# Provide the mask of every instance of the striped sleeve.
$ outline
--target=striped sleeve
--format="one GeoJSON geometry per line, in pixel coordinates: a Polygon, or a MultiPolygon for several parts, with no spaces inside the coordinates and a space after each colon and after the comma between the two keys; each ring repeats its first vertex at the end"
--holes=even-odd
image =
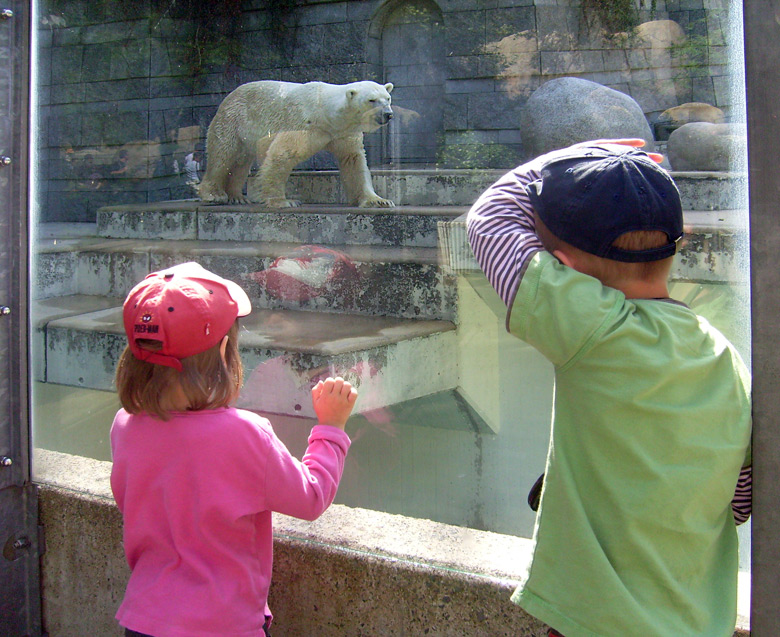
{"type": "Polygon", "coordinates": [[[752,512],[752,466],[747,466],[742,469],[739,476],[734,496],[731,505],[735,523],[739,525],[747,521],[752,512]]]}
{"type": "Polygon", "coordinates": [[[496,291],[507,306],[511,305],[522,275],[532,256],[544,247],[535,232],[533,209],[525,189],[526,185],[540,178],[540,163],[538,159],[521,166],[506,174],[483,193],[471,208],[467,218],[467,227],[469,242],[479,265],[496,291]]]}

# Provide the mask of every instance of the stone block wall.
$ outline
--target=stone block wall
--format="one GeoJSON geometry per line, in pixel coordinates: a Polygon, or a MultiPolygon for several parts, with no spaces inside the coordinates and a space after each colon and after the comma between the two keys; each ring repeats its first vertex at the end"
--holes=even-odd
{"type": "MultiPolygon", "coordinates": [[[[650,0],[638,1],[638,20],[643,23],[632,37],[604,37],[598,22],[575,0],[519,0],[500,2],[453,0],[365,0],[271,3],[259,1],[210,3],[149,0],[129,3],[116,0],[48,0],[40,5],[37,33],[38,128],[36,140],[42,221],[93,221],[98,206],[193,197],[195,193],[181,172],[184,156],[205,140],[205,131],[221,100],[240,83],[261,79],[342,83],[363,79],[395,83],[394,102],[399,114],[389,129],[365,136],[370,166],[436,166],[442,168],[509,168],[524,158],[519,116],[527,97],[546,80],[569,75],[582,77],[626,92],[639,102],[652,125],[664,109],[689,101],[703,101],[728,110],[730,104],[728,59],[727,0],[658,0],[652,12],[650,0]],[[128,169],[119,170],[118,151],[128,151],[128,169]]],[[[331,157],[322,153],[302,166],[317,169],[335,167],[331,157]]]]}

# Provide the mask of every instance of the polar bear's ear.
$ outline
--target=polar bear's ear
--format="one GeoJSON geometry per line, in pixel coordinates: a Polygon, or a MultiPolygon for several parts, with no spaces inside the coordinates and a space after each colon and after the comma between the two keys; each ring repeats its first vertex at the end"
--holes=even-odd
{"type": "Polygon", "coordinates": [[[388,83],[384,85],[384,87],[387,91],[389,93],[393,90],[394,86],[392,83],[388,83]]]}
{"type": "Polygon", "coordinates": [[[354,99],[358,92],[358,90],[353,88],[349,88],[346,93],[348,100],[354,99]]]}

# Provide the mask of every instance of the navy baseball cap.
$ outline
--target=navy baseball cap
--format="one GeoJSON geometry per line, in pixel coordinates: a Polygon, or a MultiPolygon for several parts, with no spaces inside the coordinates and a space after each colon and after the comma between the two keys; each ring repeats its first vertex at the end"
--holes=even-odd
{"type": "Polygon", "coordinates": [[[683,233],[682,205],[678,189],[668,173],[643,151],[620,144],[599,144],[568,149],[554,156],[541,167],[541,178],[528,185],[527,191],[535,210],[548,229],[558,238],[590,254],[622,262],[650,262],[673,256],[683,233]],[[612,243],[624,233],[641,230],[665,232],[669,242],[661,247],[634,251],[613,247],[612,243]]]}

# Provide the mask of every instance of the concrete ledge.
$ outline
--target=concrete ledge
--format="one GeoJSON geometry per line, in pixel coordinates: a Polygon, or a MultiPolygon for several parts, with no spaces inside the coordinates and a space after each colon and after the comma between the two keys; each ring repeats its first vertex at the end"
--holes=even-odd
{"type": "MultiPolygon", "coordinates": [[[[508,601],[531,547],[528,540],[334,504],[318,521],[311,523],[279,515],[275,517],[274,574],[269,603],[275,615],[274,637],[309,635],[505,635],[535,637],[546,635],[545,626],[508,601]]],[[[42,586],[44,625],[49,634],[64,637],[92,634],[109,637],[122,634],[114,619],[129,574],[122,551],[121,518],[109,491],[110,463],[40,449],[35,451],[35,477],[40,486],[40,515],[47,546],[42,559],[42,586]]]]}
{"type": "MultiPolygon", "coordinates": [[[[397,206],[470,206],[486,188],[512,167],[502,169],[371,169],[372,180],[377,193],[394,201],[397,206]]],[[[684,209],[722,210],[744,205],[743,198],[746,191],[746,177],[745,173],[696,171],[684,172],[674,170],[671,174],[680,191],[684,209]]],[[[308,202],[331,202],[344,200],[344,195],[338,171],[293,171],[288,184],[288,196],[308,202]]]]}
{"type": "MultiPolygon", "coordinates": [[[[530,540],[334,504],[323,516],[311,523],[279,515],[275,517],[274,570],[269,602],[275,616],[273,637],[312,635],[465,635],[545,637],[545,626],[508,601],[529,556],[530,540]]],[[[129,575],[122,549],[121,517],[109,490],[110,463],[36,448],[34,459],[35,477],[40,486],[40,522],[44,528],[46,550],[41,561],[44,630],[54,637],[79,637],[86,634],[118,637],[123,634],[114,618],[129,575]]],[[[750,633],[740,627],[734,637],[746,637],[750,633]]]]}

